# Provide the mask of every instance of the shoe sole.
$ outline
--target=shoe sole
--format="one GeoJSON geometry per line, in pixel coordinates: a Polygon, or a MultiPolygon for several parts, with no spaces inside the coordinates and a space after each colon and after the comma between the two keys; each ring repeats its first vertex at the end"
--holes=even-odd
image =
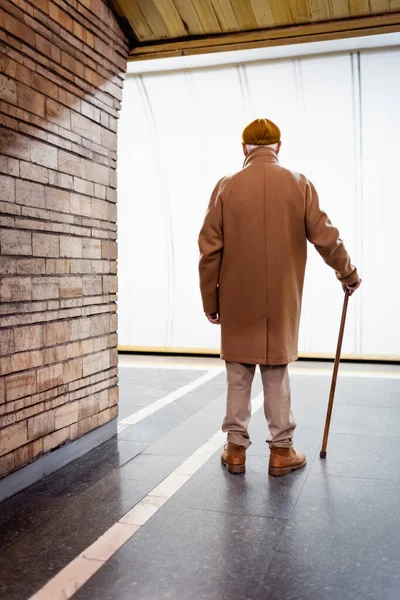
{"type": "Polygon", "coordinates": [[[299,470],[305,467],[307,463],[306,459],[304,462],[298,465],[296,465],[288,467],[269,467],[268,474],[273,477],[278,477],[286,475],[296,470],[299,470]]]}
{"type": "Polygon", "coordinates": [[[221,459],[221,464],[225,467],[227,471],[233,474],[241,474],[245,472],[245,465],[233,465],[229,464],[221,459]]]}

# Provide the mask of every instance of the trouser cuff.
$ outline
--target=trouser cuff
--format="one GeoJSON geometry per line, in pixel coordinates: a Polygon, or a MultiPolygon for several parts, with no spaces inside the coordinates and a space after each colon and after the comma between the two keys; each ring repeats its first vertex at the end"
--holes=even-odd
{"type": "Polygon", "coordinates": [[[246,437],[240,433],[238,432],[228,432],[227,437],[227,441],[234,444],[238,445],[243,446],[247,449],[251,445],[251,441],[246,437]]]}

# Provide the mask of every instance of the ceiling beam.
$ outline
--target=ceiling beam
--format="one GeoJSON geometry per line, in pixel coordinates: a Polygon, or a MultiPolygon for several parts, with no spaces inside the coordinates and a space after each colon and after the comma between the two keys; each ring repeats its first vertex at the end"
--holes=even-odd
{"type": "Polygon", "coordinates": [[[209,36],[202,36],[185,40],[140,44],[132,49],[129,56],[130,61],[162,58],[236,50],[310,42],[396,32],[400,32],[400,11],[394,13],[316,23],[272,28],[252,31],[209,36]]]}

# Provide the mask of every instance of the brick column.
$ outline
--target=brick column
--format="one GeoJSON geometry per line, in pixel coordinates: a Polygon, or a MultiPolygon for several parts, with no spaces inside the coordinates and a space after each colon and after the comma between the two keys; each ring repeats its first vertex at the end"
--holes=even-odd
{"type": "Polygon", "coordinates": [[[128,47],[126,40],[113,14],[103,0],[0,0],[0,350],[0,477],[18,469],[41,455],[114,419],[118,414],[116,308],[117,291],[116,202],[116,133],[128,47]]]}

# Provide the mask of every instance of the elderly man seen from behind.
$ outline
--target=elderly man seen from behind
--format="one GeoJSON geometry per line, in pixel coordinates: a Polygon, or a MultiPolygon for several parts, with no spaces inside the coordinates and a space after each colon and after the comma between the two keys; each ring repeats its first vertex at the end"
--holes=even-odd
{"type": "Polygon", "coordinates": [[[222,358],[226,363],[228,386],[226,417],[223,423],[223,431],[227,432],[227,446],[221,457],[223,465],[232,473],[245,472],[246,450],[250,444],[248,429],[251,413],[251,391],[256,365],[260,365],[264,391],[264,408],[270,434],[267,441],[270,447],[269,474],[273,476],[285,475],[306,465],[306,456],[292,447],[296,424],[292,414],[288,364],[298,359],[298,331],[306,261],[307,239],[313,244],[324,260],[334,271],[345,289],[356,290],[361,282],[336,229],[319,206],[318,195],[312,183],[303,175],[289,171],[279,164],[278,156],[281,146],[281,132],[275,124],[267,119],[258,119],[246,127],[242,137],[245,159],[242,171],[218,181],[212,195],[199,239],[200,257],[200,284],[204,310],[210,323],[221,324],[222,358]]]}

